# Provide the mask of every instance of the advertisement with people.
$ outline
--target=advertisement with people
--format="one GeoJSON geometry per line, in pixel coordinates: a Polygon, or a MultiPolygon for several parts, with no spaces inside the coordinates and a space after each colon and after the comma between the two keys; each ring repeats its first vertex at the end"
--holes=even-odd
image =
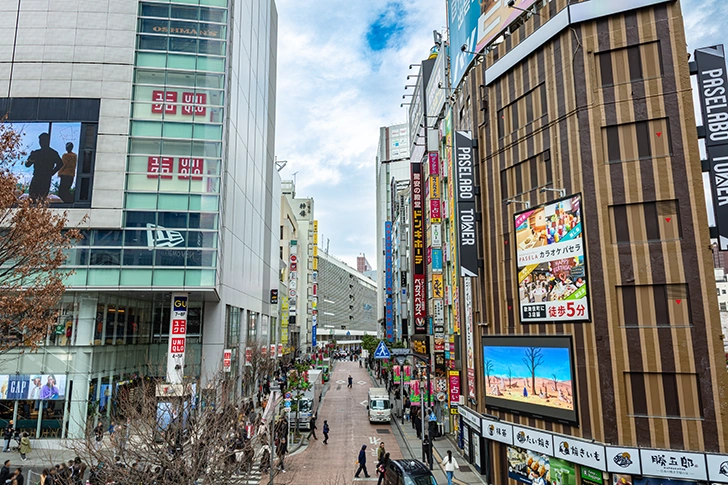
{"type": "Polygon", "coordinates": [[[72,204],[75,200],[76,179],[81,131],[81,123],[65,122],[32,122],[28,123],[7,123],[8,127],[20,135],[20,158],[16,160],[7,160],[9,169],[17,179],[16,197],[20,200],[26,199],[41,200],[54,204],[72,204]]]}
{"type": "Polygon", "coordinates": [[[44,374],[38,374],[36,375],[0,375],[0,400],[61,400],[65,399],[66,387],[66,375],[44,374]]]}
{"type": "Polygon", "coordinates": [[[571,344],[569,337],[483,337],[483,367],[486,396],[486,406],[500,408],[572,422],[576,420],[576,411],[571,344]]]}
{"type": "Polygon", "coordinates": [[[518,213],[514,215],[520,315],[522,323],[551,322],[577,322],[590,320],[588,301],[587,273],[583,235],[581,196],[575,195],[554,202],[518,213]]]}
{"type": "Polygon", "coordinates": [[[568,462],[541,454],[537,452],[509,446],[507,448],[508,474],[509,478],[526,484],[539,485],[576,485],[576,473],[574,465],[568,462]]]}

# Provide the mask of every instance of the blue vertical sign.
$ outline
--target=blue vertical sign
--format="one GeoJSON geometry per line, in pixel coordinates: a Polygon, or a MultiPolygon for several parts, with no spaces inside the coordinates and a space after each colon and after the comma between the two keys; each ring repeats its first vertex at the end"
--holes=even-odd
{"type": "Polygon", "coordinates": [[[386,297],[386,309],[385,313],[386,321],[386,337],[389,342],[394,342],[393,321],[393,299],[390,297],[386,297]]]}

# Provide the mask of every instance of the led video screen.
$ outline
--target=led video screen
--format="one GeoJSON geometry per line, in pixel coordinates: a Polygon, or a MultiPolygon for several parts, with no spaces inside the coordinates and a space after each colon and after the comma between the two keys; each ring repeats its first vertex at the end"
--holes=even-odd
{"type": "Polygon", "coordinates": [[[518,414],[524,414],[547,419],[572,423],[577,423],[577,404],[574,379],[571,338],[567,336],[547,336],[489,337],[482,338],[484,364],[483,368],[486,394],[486,406],[518,414]]]}

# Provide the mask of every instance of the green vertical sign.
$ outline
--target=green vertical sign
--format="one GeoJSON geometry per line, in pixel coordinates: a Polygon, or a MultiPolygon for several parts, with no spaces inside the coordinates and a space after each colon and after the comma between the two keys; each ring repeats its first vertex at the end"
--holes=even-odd
{"type": "Polygon", "coordinates": [[[602,472],[585,466],[581,466],[580,469],[581,471],[582,485],[603,485],[602,472]]]}

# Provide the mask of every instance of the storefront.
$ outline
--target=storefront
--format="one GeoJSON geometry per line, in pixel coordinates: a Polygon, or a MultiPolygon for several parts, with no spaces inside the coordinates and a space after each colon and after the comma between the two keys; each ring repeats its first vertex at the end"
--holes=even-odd
{"type": "Polygon", "coordinates": [[[482,475],[486,475],[487,450],[482,432],[482,423],[483,417],[479,414],[464,406],[458,408],[461,419],[460,422],[461,438],[459,442],[466,460],[482,475]]]}
{"type": "MultiPolygon", "coordinates": [[[[485,461],[493,471],[491,479],[494,483],[521,483],[537,485],[657,485],[728,484],[728,455],[719,455],[671,450],[617,447],[557,434],[483,417],[481,427],[484,443],[482,449],[491,450],[484,455],[492,457],[492,462],[485,461]]],[[[464,424],[473,429],[471,421],[477,415],[468,409],[464,414],[461,409],[464,424]]]]}

